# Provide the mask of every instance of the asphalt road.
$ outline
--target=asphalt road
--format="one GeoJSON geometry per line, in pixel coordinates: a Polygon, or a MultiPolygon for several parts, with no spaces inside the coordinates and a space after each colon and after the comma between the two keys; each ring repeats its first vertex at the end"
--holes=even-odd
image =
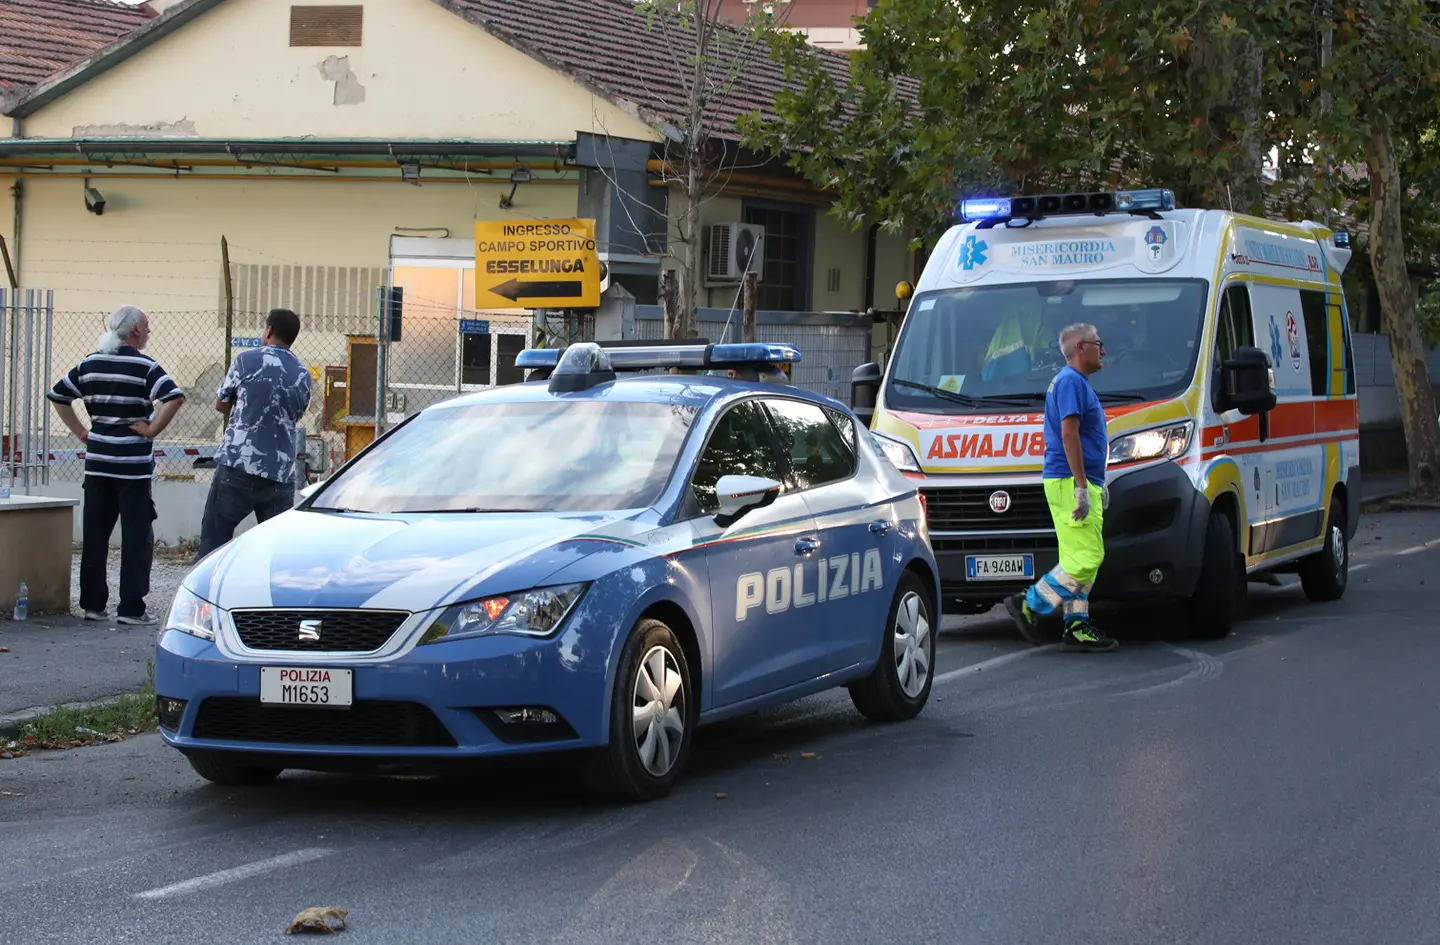
{"type": "Polygon", "coordinates": [[[970,619],[944,637],[934,700],[920,720],[890,727],[862,724],[839,692],[704,731],[688,778],[671,798],[651,805],[604,806],[578,793],[565,773],[508,767],[469,781],[287,775],[270,790],[238,791],[205,786],[154,735],[107,747],[0,762],[0,943],[271,942],[300,908],[335,904],[351,911],[344,942],[505,943],[1057,943],[1404,943],[1436,941],[1440,922],[1434,850],[1440,831],[1440,771],[1434,762],[1440,629],[1433,605],[1440,561],[1440,512],[1372,516],[1363,523],[1349,593],[1340,604],[1310,605],[1295,585],[1253,588],[1252,617],[1225,642],[1166,641],[1166,613],[1109,615],[1125,646],[1109,656],[1025,648],[996,617],[970,619]]]}

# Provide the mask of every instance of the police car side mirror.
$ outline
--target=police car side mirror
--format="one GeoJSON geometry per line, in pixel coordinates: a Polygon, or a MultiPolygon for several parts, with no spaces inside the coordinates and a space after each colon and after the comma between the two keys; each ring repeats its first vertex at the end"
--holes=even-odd
{"type": "Polygon", "coordinates": [[[868,362],[858,366],[852,371],[851,392],[851,406],[853,411],[867,428],[872,421],[882,376],[882,372],[878,363],[868,362]]]}
{"type": "Polygon", "coordinates": [[[727,527],[749,511],[769,505],[778,497],[781,487],[779,482],[763,477],[743,475],[727,475],[721,477],[716,484],[716,496],[718,503],[718,512],[714,519],[718,526],[727,527]]]}
{"type": "Polygon", "coordinates": [[[1273,370],[1267,354],[1259,349],[1252,347],[1241,347],[1236,350],[1231,359],[1222,363],[1220,375],[1220,411],[1237,410],[1245,415],[1263,414],[1273,409],[1277,402],[1273,370]]]}

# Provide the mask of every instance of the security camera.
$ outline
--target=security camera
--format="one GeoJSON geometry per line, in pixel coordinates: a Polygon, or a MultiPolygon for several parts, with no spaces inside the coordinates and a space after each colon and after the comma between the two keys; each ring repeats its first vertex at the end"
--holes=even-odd
{"type": "Polygon", "coordinates": [[[84,190],[84,195],[86,207],[88,211],[96,215],[103,215],[106,204],[105,198],[95,188],[87,186],[84,190]]]}

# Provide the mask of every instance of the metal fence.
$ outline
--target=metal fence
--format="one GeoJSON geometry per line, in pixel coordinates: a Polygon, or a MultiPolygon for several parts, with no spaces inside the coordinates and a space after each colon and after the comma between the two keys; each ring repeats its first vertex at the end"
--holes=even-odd
{"type": "Polygon", "coordinates": [[[0,404],[0,460],[11,469],[13,488],[24,492],[49,483],[50,411],[45,394],[51,384],[51,369],[53,291],[0,289],[0,404]]]}

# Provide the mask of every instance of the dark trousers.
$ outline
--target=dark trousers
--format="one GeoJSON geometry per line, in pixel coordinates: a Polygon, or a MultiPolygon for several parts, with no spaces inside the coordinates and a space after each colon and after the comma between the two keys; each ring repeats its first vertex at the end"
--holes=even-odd
{"type": "Polygon", "coordinates": [[[226,465],[217,465],[208,495],[202,520],[200,547],[196,557],[197,562],[232,539],[237,525],[253,512],[258,522],[263,522],[291,508],[294,503],[294,488],[291,484],[278,482],[250,474],[226,465]]]}
{"type": "Polygon", "coordinates": [[[121,557],[118,616],[139,617],[146,613],[145,598],[149,591],[154,545],[153,523],[156,516],[150,479],[132,480],[86,475],[83,486],[84,502],[82,517],[83,544],[80,569],[80,607],[84,611],[104,612],[108,601],[107,566],[110,539],[118,519],[121,529],[121,557]]]}

